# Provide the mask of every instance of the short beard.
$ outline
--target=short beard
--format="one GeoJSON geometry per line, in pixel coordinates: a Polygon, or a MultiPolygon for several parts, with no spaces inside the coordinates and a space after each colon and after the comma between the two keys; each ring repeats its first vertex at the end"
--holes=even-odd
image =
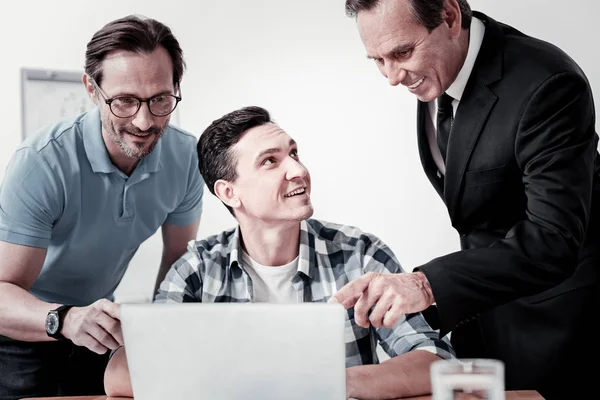
{"type": "Polygon", "coordinates": [[[140,133],[141,131],[137,128],[131,125],[119,128],[117,134],[117,129],[114,124],[111,123],[111,128],[108,132],[109,138],[121,148],[121,149],[126,157],[140,160],[151,153],[162,136],[168,124],[168,120],[164,127],[152,126],[146,132],[156,136],[154,140],[147,149],[143,149],[143,145],[139,145],[138,149],[133,149],[127,145],[120,135],[122,132],[140,133]]]}

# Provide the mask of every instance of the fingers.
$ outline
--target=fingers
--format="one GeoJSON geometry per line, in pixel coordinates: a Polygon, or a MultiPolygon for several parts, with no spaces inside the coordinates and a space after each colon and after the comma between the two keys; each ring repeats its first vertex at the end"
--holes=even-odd
{"type": "Polygon", "coordinates": [[[334,303],[336,302],[342,304],[345,308],[349,308],[354,306],[360,298],[365,290],[369,285],[371,281],[377,274],[371,273],[367,273],[359,278],[347,284],[343,287],[329,299],[328,303],[334,303]]]}
{"type": "Polygon", "coordinates": [[[364,328],[369,328],[368,316],[368,312],[371,307],[369,304],[367,295],[363,294],[358,300],[354,306],[354,315],[355,323],[360,326],[364,328]]]}
{"type": "Polygon", "coordinates": [[[390,329],[393,328],[400,319],[405,313],[403,306],[403,302],[397,297],[393,302],[392,306],[389,309],[385,314],[383,321],[383,326],[390,329]]]}
{"type": "Polygon", "coordinates": [[[354,315],[355,321],[360,327],[368,328],[370,324],[369,312],[380,300],[383,293],[382,287],[375,282],[378,282],[374,279],[356,303],[354,307],[354,315]]]}
{"type": "Polygon", "coordinates": [[[96,321],[95,321],[99,329],[98,332],[99,336],[93,335],[101,343],[107,347],[111,349],[115,349],[123,344],[123,338],[120,323],[120,321],[113,318],[107,314],[103,313],[97,317],[96,321]]]}
{"type": "Polygon", "coordinates": [[[120,306],[117,304],[105,299],[101,299],[91,306],[97,310],[93,318],[92,325],[90,331],[94,338],[108,348],[115,349],[123,344],[123,339],[120,324],[120,306]]]}
{"type": "Polygon", "coordinates": [[[99,342],[91,335],[87,333],[82,333],[84,334],[79,335],[78,339],[79,339],[77,343],[74,342],[76,345],[83,346],[94,352],[98,354],[105,354],[108,350],[108,348],[99,342]]]}
{"type": "Polygon", "coordinates": [[[369,319],[370,323],[376,328],[380,328],[384,323],[384,318],[386,314],[394,303],[394,297],[389,294],[385,294],[380,297],[371,313],[370,312],[369,319]]]}
{"type": "MultiPolygon", "coordinates": [[[[105,315],[103,317],[99,317],[93,322],[88,325],[86,331],[81,333],[91,336],[95,341],[101,344],[104,348],[109,349],[116,349],[119,345],[113,336],[105,330],[98,322],[104,318],[111,318],[105,315]]],[[[103,321],[104,324],[109,324],[109,321],[103,321]]]]}
{"type": "Polygon", "coordinates": [[[371,281],[368,288],[363,292],[363,296],[358,300],[355,306],[355,322],[365,328],[369,326],[371,320],[380,320],[383,318],[376,315],[372,319],[368,314],[369,310],[373,309],[371,316],[373,315],[374,307],[383,301],[381,308],[377,312],[383,316],[387,310],[386,304],[390,305],[393,300],[388,299],[391,297],[393,299],[393,293],[389,293],[386,289],[389,276],[384,276],[381,274],[372,274],[371,281]],[[381,298],[386,294],[385,298],[381,298]]]}
{"type": "Polygon", "coordinates": [[[102,299],[97,302],[97,304],[100,308],[100,309],[110,316],[115,319],[120,320],[120,305],[117,304],[105,299],[102,299]]]}

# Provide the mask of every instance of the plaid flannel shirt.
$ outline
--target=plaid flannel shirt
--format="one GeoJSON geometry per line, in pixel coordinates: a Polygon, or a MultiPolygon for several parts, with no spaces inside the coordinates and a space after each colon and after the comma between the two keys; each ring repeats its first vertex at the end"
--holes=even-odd
{"type": "MultiPolygon", "coordinates": [[[[292,284],[298,295],[298,302],[325,302],[344,285],[370,271],[382,273],[400,273],[402,269],[394,254],[381,240],[354,227],[339,225],[312,219],[301,221],[298,270],[292,280],[292,284]]],[[[200,241],[190,242],[187,252],[174,264],[161,284],[154,302],[253,302],[252,282],[241,262],[240,231],[238,227],[200,241]]],[[[393,328],[362,328],[354,322],[354,309],[347,309],[345,328],[346,356],[346,367],[379,363],[376,349],[378,341],[390,358],[416,349],[429,351],[443,358],[454,358],[454,351],[446,338],[439,339],[439,333],[431,328],[420,313],[404,315],[393,328]]]]}

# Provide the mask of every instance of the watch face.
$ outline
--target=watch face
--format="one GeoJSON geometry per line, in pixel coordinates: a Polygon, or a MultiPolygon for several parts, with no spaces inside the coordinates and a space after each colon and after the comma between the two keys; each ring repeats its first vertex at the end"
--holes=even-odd
{"type": "Polygon", "coordinates": [[[59,328],[59,321],[58,316],[56,313],[52,312],[47,315],[46,322],[46,331],[50,334],[56,334],[59,328]]]}

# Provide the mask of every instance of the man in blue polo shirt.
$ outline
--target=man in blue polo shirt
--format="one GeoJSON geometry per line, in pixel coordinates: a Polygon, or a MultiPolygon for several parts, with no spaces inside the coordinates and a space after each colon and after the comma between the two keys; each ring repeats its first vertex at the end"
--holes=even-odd
{"type": "Polygon", "coordinates": [[[102,378],[109,351],[122,344],[118,306],[112,302],[113,294],[137,248],[161,226],[164,246],[157,282],[161,282],[169,266],[185,252],[187,242],[195,238],[201,213],[203,185],[192,135],[168,125],[170,116],[180,100],[180,83],[185,65],[179,44],[168,27],[157,21],[130,16],[108,24],[95,34],[87,46],[83,83],[90,97],[99,106],[95,110],[47,128],[23,142],[12,158],[0,190],[0,399],[13,399],[36,396],[103,394],[102,378]]]}

